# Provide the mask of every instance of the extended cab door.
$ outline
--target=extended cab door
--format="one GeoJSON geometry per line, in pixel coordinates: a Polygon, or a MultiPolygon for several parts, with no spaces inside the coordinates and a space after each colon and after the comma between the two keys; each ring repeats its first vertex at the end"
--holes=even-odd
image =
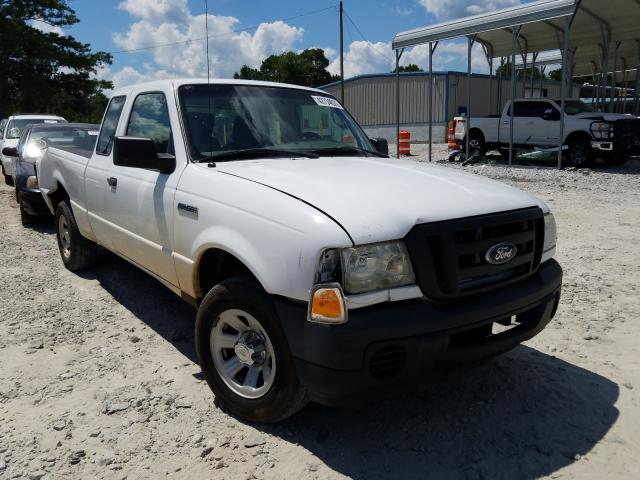
{"type": "MultiPolygon", "coordinates": [[[[182,171],[180,165],[173,173],[167,174],[147,169],[117,166],[112,161],[102,180],[108,187],[109,194],[105,198],[106,217],[113,243],[113,249],[118,253],[162,278],[173,285],[178,285],[172,254],[174,245],[173,236],[173,204],[177,182],[182,171]]],[[[135,92],[129,100],[119,127],[116,133],[127,136],[149,138],[154,141],[157,153],[175,154],[172,125],[178,125],[177,112],[174,104],[171,114],[166,92],[135,92]]]]}
{"type": "Polygon", "coordinates": [[[109,220],[110,216],[107,201],[112,193],[108,180],[111,176],[111,169],[113,165],[113,142],[126,101],[126,96],[115,96],[110,101],[104,116],[94,153],[88,163],[84,173],[84,179],[85,205],[79,205],[87,210],[87,214],[92,231],[98,243],[111,250],[115,250],[113,226],[109,220]]]}
{"type": "MultiPolygon", "coordinates": [[[[543,117],[544,108],[547,104],[547,102],[525,100],[525,101],[514,101],[514,143],[522,145],[543,145],[547,143],[547,127],[546,122],[543,117]]],[[[510,120],[509,115],[501,117],[501,122],[500,141],[503,143],[509,143],[510,127],[510,120]]]]}

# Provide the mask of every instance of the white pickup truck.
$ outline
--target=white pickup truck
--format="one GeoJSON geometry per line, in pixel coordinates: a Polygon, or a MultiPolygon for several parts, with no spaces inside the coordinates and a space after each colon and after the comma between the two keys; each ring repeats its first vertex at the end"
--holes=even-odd
{"type": "Polygon", "coordinates": [[[560,297],[562,270],[554,258],[556,239],[554,219],[544,202],[509,186],[451,169],[386,158],[386,142],[369,139],[337,100],[321,90],[267,82],[174,80],[127,87],[114,92],[106,111],[94,152],[85,156],[50,147],[38,170],[39,187],[56,219],[57,240],[64,265],[74,271],[93,266],[97,244],[125,258],[198,307],[195,334],[196,350],[205,378],[221,404],[240,417],[268,423],[293,414],[309,400],[338,405],[361,394],[402,385],[418,388],[424,371],[438,363],[475,361],[506,351],[539,333],[555,315],[560,297]]]}
{"type": "MultiPolygon", "coordinates": [[[[595,158],[601,158],[609,165],[623,165],[630,157],[640,155],[640,119],[629,115],[600,113],[587,104],[577,99],[572,99],[565,102],[565,118],[564,145],[568,146],[568,158],[571,164],[578,167],[588,167],[595,158]]],[[[548,99],[515,99],[515,114],[513,118],[514,146],[519,148],[546,147],[558,147],[560,131],[560,101],[548,99]]],[[[504,148],[508,149],[510,138],[511,109],[509,101],[505,106],[501,116],[471,117],[471,130],[469,139],[470,151],[483,156],[487,150],[497,149],[504,153],[504,148]]],[[[467,123],[465,117],[455,117],[454,122],[455,139],[462,147],[466,141],[467,123]]]]}

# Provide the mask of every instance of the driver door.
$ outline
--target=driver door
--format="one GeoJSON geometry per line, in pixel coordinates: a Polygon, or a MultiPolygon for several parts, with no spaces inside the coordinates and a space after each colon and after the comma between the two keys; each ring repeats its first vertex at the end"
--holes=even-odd
{"type": "MultiPolygon", "coordinates": [[[[173,228],[174,210],[173,206],[177,182],[182,169],[178,168],[172,173],[167,174],[152,170],[111,165],[109,171],[111,189],[106,201],[109,221],[113,226],[113,247],[117,252],[177,287],[178,283],[173,260],[174,236],[173,228]]],[[[133,101],[130,113],[124,132],[126,136],[150,138],[154,141],[157,153],[174,154],[173,136],[167,98],[164,92],[144,92],[137,95],[133,101]]]]}

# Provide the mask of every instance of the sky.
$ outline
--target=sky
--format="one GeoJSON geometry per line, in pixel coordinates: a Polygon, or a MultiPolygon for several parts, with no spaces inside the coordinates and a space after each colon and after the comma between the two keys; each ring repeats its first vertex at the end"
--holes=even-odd
{"type": "MultiPolygon", "coordinates": [[[[207,76],[206,55],[204,0],[69,0],[70,5],[75,11],[81,22],[61,31],[91,45],[92,49],[113,52],[113,64],[97,73],[98,77],[114,81],[115,88],[147,80],[166,78],[207,76]]],[[[339,74],[339,29],[337,0],[208,0],[209,52],[211,77],[229,78],[244,64],[257,68],[267,56],[289,50],[298,51],[314,47],[323,48],[331,63],[328,70],[339,74]]],[[[345,77],[371,73],[389,73],[394,67],[394,53],[391,48],[391,39],[398,32],[465,16],[519,4],[530,0],[345,0],[345,77]]],[[[440,44],[434,56],[434,70],[466,70],[466,41],[454,41],[440,44]]],[[[401,64],[415,63],[425,70],[428,66],[428,47],[424,45],[405,51],[401,64]]],[[[482,51],[477,47],[473,53],[473,70],[480,73],[488,70],[482,51]]]]}

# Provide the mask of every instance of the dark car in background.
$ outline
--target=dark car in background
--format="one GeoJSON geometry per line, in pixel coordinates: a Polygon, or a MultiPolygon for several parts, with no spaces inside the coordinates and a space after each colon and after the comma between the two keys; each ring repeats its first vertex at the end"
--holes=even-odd
{"type": "Polygon", "coordinates": [[[22,224],[26,226],[43,217],[49,217],[50,213],[39,190],[37,175],[37,166],[45,157],[46,149],[50,146],[77,153],[92,152],[98,135],[99,125],[79,123],[60,123],[58,124],[30,124],[24,129],[17,147],[16,174],[15,186],[16,194],[16,199],[19,204],[22,224]]]}

